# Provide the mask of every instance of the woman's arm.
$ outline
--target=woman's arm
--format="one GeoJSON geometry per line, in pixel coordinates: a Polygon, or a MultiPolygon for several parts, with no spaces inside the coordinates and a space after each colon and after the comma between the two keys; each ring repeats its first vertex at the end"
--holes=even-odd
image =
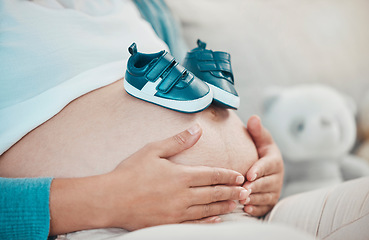
{"type": "Polygon", "coordinates": [[[107,174],[83,178],[67,179],[55,179],[52,183],[50,201],[51,223],[50,234],[52,235],[85,229],[108,227],[120,227],[129,230],[134,230],[155,225],[184,222],[191,220],[201,219],[205,222],[215,222],[220,221],[215,216],[230,212],[235,208],[235,204],[232,200],[244,200],[249,194],[240,186],[244,181],[244,177],[238,172],[219,168],[186,166],[173,163],[167,159],[193,146],[198,141],[202,132],[198,125],[166,140],[149,144],[125,160],[113,171],[107,174]]]}
{"type": "Polygon", "coordinates": [[[247,181],[243,186],[251,193],[248,199],[239,202],[245,205],[244,210],[246,212],[253,216],[263,216],[269,212],[272,209],[279,199],[283,183],[284,170],[282,157],[277,145],[276,145],[267,129],[264,128],[261,123],[260,118],[256,116],[252,116],[248,121],[247,126],[248,131],[253,139],[259,155],[259,159],[248,171],[246,175],[247,181]]]}

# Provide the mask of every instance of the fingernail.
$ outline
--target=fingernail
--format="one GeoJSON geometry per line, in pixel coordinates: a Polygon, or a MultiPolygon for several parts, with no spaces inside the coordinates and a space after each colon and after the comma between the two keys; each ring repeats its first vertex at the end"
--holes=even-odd
{"type": "Polygon", "coordinates": [[[243,176],[237,176],[236,180],[236,184],[242,184],[244,181],[245,180],[243,176]]]}
{"type": "Polygon", "coordinates": [[[254,174],[251,178],[250,180],[253,181],[257,178],[257,174],[254,174]]]}
{"type": "Polygon", "coordinates": [[[249,203],[250,202],[250,198],[248,197],[245,202],[245,205],[249,203]]]}
{"type": "Polygon", "coordinates": [[[242,200],[246,199],[248,195],[248,191],[245,189],[241,191],[239,197],[240,200],[242,200]]]}
{"type": "Polygon", "coordinates": [[[195,125],[188,129],[186,130],[192,135],[194,135],[198,133],[201,129],[199,125],[197,124],[195,124],[195,125]]]}
{"type": "Polygon", "coordinates": [[[245,207],[245,212],[250,213],[254,212],[253,211],[253,207],[249,206],[245,207]]]}
{"type": "Polygon", "coordinates": [[[258,123],[259,119],[259,117],[255,115],[254,115],[252,119],[251,120],[251,124],[256,125],[258,123]]]}

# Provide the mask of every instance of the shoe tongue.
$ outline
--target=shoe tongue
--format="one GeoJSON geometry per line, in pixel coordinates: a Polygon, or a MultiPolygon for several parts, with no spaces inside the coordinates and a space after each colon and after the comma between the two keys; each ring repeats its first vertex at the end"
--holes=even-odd
{"type": "Polygon", "coordinates": [[[146,65],[150,68],[153,64],[155,64],[160,58],[160,57],[164,55],[166,51],[162,51],[162,54],[161,55],[154,58],[146,65]]]}
{"type": "Polygon", "coordinates": [[[150,67],[158,61],[159,57],[155,57],[157,58],[152,59],[147,66],[150,68],[150,67]]]}
{"type": "Polygon", "coordinates": [[[159,60],[162,55],[159,56],[154,58],[147,64],[146,69],[150,69],[153,65],[155,65],[158,60],[159,60]]]}

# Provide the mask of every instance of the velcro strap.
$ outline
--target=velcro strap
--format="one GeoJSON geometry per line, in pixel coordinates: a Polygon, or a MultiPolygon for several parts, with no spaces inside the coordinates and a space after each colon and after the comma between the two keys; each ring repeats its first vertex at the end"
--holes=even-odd
{"type": "Polygon", "coordinates": [[[186,69],[177,63],[173,66],[173,67],[166,75],[162,76],[163,80],[161,82],[157,87],[157,90],[162,92],[165,93],[169,92],[175,85],[184,74],[186,70],[186,69]]]}
{"type": "Polygon", "coordinates": [[[205,52],[199,52],[197,58],[198,60],[205,61],[230,61],[230,54],[225,52],[217,52],[207,51],[205,52]]]}
{"type": "Polygon", "coordinates": [[[203,62],[199,62],[198,65],[200,71],[222,71],[232,74],[232,70],[230,62],[218,61],[205,61],[203,62]]]}
{"type": "Polygon", "coordinates": [[[169,53],[165,52],[159,59],[151,68],[146,74],[146,77],[148,81],[155,82],[171,64],[174,60],[174,59],[169,53]]]}
{"type": "Polygon", "coordinates": [[[206,50],[204,51],[199,51],[196,56],[199,61],[198,62],[198,69],[203,72],[212,71],[212,72],[219,71],[227,72],[231,77],[233,80],[233,74],[230,61],[230,54],[225,52],[214,52],[210,50],[206,50]]]}

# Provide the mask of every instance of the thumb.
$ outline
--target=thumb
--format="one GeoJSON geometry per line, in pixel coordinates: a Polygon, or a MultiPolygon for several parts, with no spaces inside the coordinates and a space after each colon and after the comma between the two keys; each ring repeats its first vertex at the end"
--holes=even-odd
{"type": "Polygon", "coordinates": [[[185,150],[190,148],[198,141],[201,136],[202,132],[201,127],[197,124],[182,132],[160,142],[159,143],[161,147],[161,152],[160,150],[159,156],[163,158],[168,158],[173,156],[185,150]]]}
{"type": "Polygon", "coordinates": [[[273,141],[272,137],[268,131],[268,130],[263,127],[261,123],[261,121],[259,117],[255,115],[254,115],[249,118],[249,119],[247,123],[247,127],[248,131],[252,138],[256,147],[259,148],[270,144],[274,142],[273,141]]]}

